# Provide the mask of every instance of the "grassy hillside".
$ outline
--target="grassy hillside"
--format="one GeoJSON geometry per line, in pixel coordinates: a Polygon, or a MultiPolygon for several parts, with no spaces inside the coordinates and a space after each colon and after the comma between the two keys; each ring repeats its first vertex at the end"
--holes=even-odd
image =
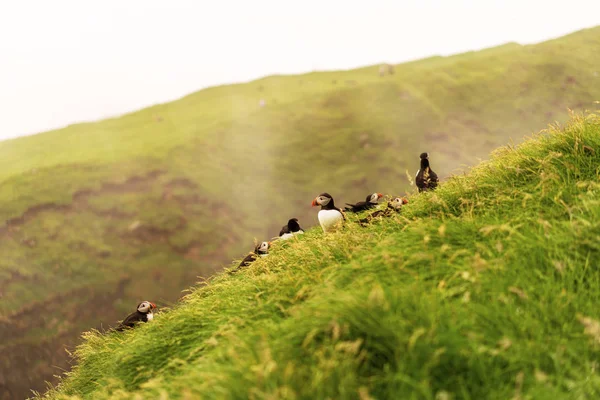
{"type": "Polygon", "coordinates": [[[8,387],[19,397],[31,388],[43,389],[43,381],[67,366],[64,345],[74,345],[81,331],[110,324],[127,314],[140,298],[151,298],[162,306],[171,304],[199,276],[209,276],[234,257],[241,257],[258,240],[274,236],[289,217],[297,216],[305,227],[313,225],[316,219],[307,202],[324,189],[335,194],[339,202],[360,200],[369,192],[402,193],[411,188],[405,171],[413,175],[418,166],[417,154],[429,150],[435,170],[444,177],[462,164],[471,165],[511,138],[518,142],[523,134],[543,128],[549,121],[566,119],[568,107],[575,109],[591,108],[600,95],[600,28],[595,28],[535,46],[510,45],[446,58],[437,57],[396,66],[394,75],[378,76],[378,65],[355,70],[268,77],[254,82],[202,90],[183,99],[101,122],[76,125],[60,130],[0,143],[0,222],[0,286],[0,334],[4,340],[0,344],[0,393],[8,387]]]}
{"type": "Polygon", "coordinates": [[[217,399],[383,398],[430,399],[536,399],[597,398],[600,394],[600,377],[597,360],[600,355],[600,281],[597,268],[600,262],[600,117],[592,115],[575,119],[563,130],[553,129],[518,146],[500,147],[489,162],[484,162],[465,175],[450,178],[436,192],[412,196],[400,215],[364,228],[352,222],[341,232],[325,235],[317,228],[293,240],[275,245],[271,255],[236,275],[219,274],[192,291],[179,305],[156,316],[154,321],[131,332],[102,335],[88,331],[85,343],[76,350],[78,365],[48,399],[212,398],[217,399]]]}

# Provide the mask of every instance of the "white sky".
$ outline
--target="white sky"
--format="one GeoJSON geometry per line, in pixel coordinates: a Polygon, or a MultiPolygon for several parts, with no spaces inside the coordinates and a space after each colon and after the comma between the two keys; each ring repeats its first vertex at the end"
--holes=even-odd
{"type": "Polygon", "coordinates": [[[541,41],[600,24],[600,1],[594,0],[454,0],[450,1],[418,0],[305,0],[301,1],[269,0],[106,0],[99,1],[73,0],[0,0],[0,139],[52,129],[81,121],[101,119],[174,99],[208,86],[249,80],[276,73],[290,74],[319,70],[343,69],[385,62],[400,62],[438,54],[445,55],[488,47],[512,41],[525,44],[541,41]]]}

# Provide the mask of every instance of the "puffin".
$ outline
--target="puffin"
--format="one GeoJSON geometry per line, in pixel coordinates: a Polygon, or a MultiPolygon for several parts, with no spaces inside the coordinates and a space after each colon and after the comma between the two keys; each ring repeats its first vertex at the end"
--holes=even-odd
{"type": "Polygon", "coordinates": [[[279,233],[279,239],[286,240],[298,234],[303,234],[304,230],[300,226],[297,218],[293,218],[288,221],[287,225],[283,226],[279,233]]]}
{"type": "Polygon", "coordinates": [[[322,193],[313,200],[311,206],[321,206],[321,209],[318,214],[318,219],[324,232],[332,231],[346,219],[346,218],[342,210],[335,206],[334,200],[330,194],[326,193],[322,193]]]}
{"type": "Polygon", "coordinates": [[[430,167],[428,156],[428,153],[420,153],[420,168],[417,172],[415,179],[417,187],[419,192],[435,189],[438,185],[439,180],[437,175],[430,167]]]}
{"type": "Polygon", "coordinates": [[[137,324],[143,322],[148,322],[153,320],[153,314],[152,310],[156,309],[156,305],[153,303],[148,301],[144,301],[139,303],[136,311],[128,315],[119,325],[116,329],[116,331],[122,331],[127,328],[133,328],[137,324]]]}
{"type": "Polygon", "coordinates": [[[238,266],[233,272],[237,271],[241,268],[249,265],[253,262],[259,257],[264,257],[268,256],[268,251],[270,247],[270,242],[264,241],[257,245],[256,244],[254,251],[250,253],[242,260],[238,266]]]}
{"type": "Polygon", "coordinates": [[[389,201],[386,208],[382,210],[378,210],[372,213],[365,218],[359,220],[359,223],[363,226],[368,223],[373,219],[379,217],[387,217],[391,216],[394,212],[398,212],[401,210],[402,206],[408,203],[407,199],[399,197],[396,197],[390,201],[389,201]]]}
{"type": "Polygon", "coordinates": [[[356,204],[352,204],[346,203],[347,207],[346,206],[344,210],[356,213],[362,211],[375,207],[378,203],[378,200],[384,196],[380,193],[374,193],[369,195],[368,195],[364,201],[357,202],[356,204]]]}

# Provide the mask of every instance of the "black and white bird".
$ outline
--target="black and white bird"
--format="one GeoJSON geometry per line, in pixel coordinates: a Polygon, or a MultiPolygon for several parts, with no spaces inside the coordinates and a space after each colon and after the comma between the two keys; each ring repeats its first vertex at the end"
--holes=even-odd
{"type": "Polygon", "coordinates": [[[402,206],[408,203],[408,199],[397,197],[388,202],[386,209],[378,210],[370,214],[365,218],[359,220],[359,224],[363,225],[368,223],[375,218],[380,217],[387,217],[391,216],[394,212],[398,212],[401,210],[402,206]]]}
{"type": "Polygon", "coordinates": [[[144,301],[139,303],[136,311],[127,316],[119,325],[116,329],[116,331],[122,331],[127,328],[133,328],[137,324],[143,322],[147,322],[152,321],[154,316],[152,310],[156,309],[156,305],[153,303],[148,301],[144,301]]]}
{"type": "Polygon", "coordinates": [[[286,240],[298,234],[303,234],[304,230],[300,226],[297,218],[293,218],[288,221],[287,225],[283,226],[279,234],[279,239],[286,240]]]}
{"type": "Polygon", "coordinates": [[[370,209],[377,206],[379,199],[384,196],[380,193],[373,193],[368,195],[364,201],[357,202],[356,204],[352,204],[346,203],[347,207],[344,207],[346,211],[354,212],[355,213],[370,209]]]}
{"type": "Polygon", "coordinates": [[[240,263],[236,269],[231,272],[234,272],[240,269],[249,265],[253,262],[260,257],[264,257],[268,256],[268,252],[270,247],[270,242],[265,241],[255,246],[254,251],[247,255],[240,263]]]}
{"type": "Polygon", "coordinates": [[[422,153],[420,156],[420,168],[417,172],[415,179],[419,192],[435,189],[438,185],[439,180],[437,174],[431,169],[428,157],[428,153],[422,153]]]}
{"type": "Polygon", "coordinates": [[[318,214],[318,219],[324,232],[328,232],[333,230],[344,222],[346,218],[342,210],[335,206],[334,200],[330,194],[326,193],[322,193],[312,201],[312,206],[321,206],[321,209],[318,214]]]}

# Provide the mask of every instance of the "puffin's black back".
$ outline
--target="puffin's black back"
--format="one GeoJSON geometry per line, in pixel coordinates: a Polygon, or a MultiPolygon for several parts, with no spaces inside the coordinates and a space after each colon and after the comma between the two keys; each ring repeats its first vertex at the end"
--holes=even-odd
{"type": "Polygon", "coordinates": [[[289,227],[289,223],[288,225],[283,226],[280,231],[279,234],[279,236],[281,236],[285,234],[290,233],[289,227]]]}
{"type": "Polygon", "coordinates": [[[130,328],[134,327],[136,323],[143,322],[147,322],[147,316],[146,314],[136,310],[134,313],[132,313],[125,318],[116,329],[118,331],[122,331],[126,328],[130,328]]]}
{"type": "Polygon", "coordinates": [[[430,177],[429,187],[430,189],[434,189],[438,186],[439,178],[438,180],[438,176],[429,166],[429,179],[430,177]]]}
{"type": "Polygon", "coordinates": [[[236,271],[241,268],[245,267],[249,265],[256,260],[258,256],[255,251],[252,253],[248,254],[240,263],[236,269],[233,271],[236,271]]]}
{"type": "Polygon", "coordinates": [[[293,218],[288,221],[287,225],[283,226],[279,232],[279,236],[286,234],[297,232],[303,230],[300,226],[297,218],[293,218]]]}
{"type": "Polygon", "coordinates": [[[415,182],[420,192],[436,188],[438,184],[438,177],[436,173],[431,169],[430,164],[428,158],[428,153],[420,153],[420,168],[415,178],[415,182]]]}
{"type": "Polygon", "coordinates": [[[287,233],[297,232],[303,229],[300,226],[297,218],[293,218],[289,220],[287,225],[288,231],[287,233]]]}
{"type": "Polygon", "coordinates": [[[252,262],[256,260],[257,256],[256,251],[253,253],[251,253],[246,256],[242,261],[239,266],[246,266],[250,264],[252,262]]]}
{"type": "Polygon", "coordinates": [[[347,203],[345,204],[349,207],[345,207],[345,210],[348,211],[357,213],[365,210],[373,208],[376,206],[375,204],[370,202],[370,201],[372,194],[370,194],[366,196],[365,201],[361,201],[354,204],[347,203]]]}

